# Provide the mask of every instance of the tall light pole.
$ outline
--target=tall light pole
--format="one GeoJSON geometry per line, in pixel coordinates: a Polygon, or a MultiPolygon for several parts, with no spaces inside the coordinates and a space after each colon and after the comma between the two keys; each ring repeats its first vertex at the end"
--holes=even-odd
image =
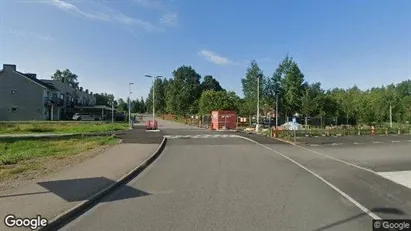
{"type": "Polygon", "coordinates": [[[278,128],[278,106],[279,92],[277,91],[275,91],[276,99],[276,107],[275,111],[276,115],[275,114],[276,119],[276,123],[275,121],[276,125],[276,128],[278,128]]]}
{"type": "Polygon", "coordinates": [[[130,128],[132,128],[131,117],[131,106],[130,108],[131,102],[130,104],[131,99],[130,97],[132,93],[131,90],[131,85],[135,84],[133,83],[129,83],[129,91],[128,104],[128,108],[129,120],[129,124],[130,128]]]}
{"type": "Polygon", "coordinates": [[[155,120],[155,79],[160,78],[162,78],[162,76],[157,76],[145,75],[145,77],[153,79],[152,80],[152,103],[153,113],[152,111],[153,115],[153,124],[155,120]]]}
{"type": "Polygon", "coordinates": [[[114,98],[111,102],[111,106],[112,116],[112,123],[114,123],[114,98]]]}
{"type": "Polygon", "coordinates": [[[389,106],[389,110],[390,124],[390,128],[394,127],[393,126],[392,117],[392,104],[390,101],[389,106]]]}
{"type": "Polygon", "coordinates": [[[260,110],[259,100],[260,96],[259,98],[260,84],[260,77],[258,74],[257,79],[257,117],[256,130],[258,133],[259,129],[259,115],[260,117],[259,108],[260,110]]]}

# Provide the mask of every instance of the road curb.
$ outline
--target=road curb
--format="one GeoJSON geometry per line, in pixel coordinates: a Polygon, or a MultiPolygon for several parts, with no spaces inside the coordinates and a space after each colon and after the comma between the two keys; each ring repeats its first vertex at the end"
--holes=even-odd
{"type": "Polygon", "coordinates": [[[149,157],[128,173],[122,177],[117,181],[104,189],[93,195],[86,200],[82,202],[74,207],[58,215],[51,220],[50,220],[48,225],[37,230],[42,231],[57,230],[61,228],[65,225],[72,221],[85,212],[90,209],[97,204],[100,199],[112,192],[119,187],[125,184],[134,178],[153,162],[162,152],[167,142],[167,138],[163,137],[162,141],[154,153],[149,157]]]}

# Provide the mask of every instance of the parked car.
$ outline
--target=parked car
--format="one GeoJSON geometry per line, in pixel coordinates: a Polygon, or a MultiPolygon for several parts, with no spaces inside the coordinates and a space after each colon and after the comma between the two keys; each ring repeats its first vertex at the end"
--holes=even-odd
{"type": "Polygon", "coordinates": [[[75,114],[72,118],[72,119],[77,121],[84,120],[92,120],[97,121],[101,120],[100,116],[91,114],[81,113],[75,113],[75,114]]]}

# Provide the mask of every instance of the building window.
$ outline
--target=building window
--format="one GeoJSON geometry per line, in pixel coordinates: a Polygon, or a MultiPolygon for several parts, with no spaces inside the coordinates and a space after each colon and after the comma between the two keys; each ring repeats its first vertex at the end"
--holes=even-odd
{"type": "Polygon", "coordinates": [[[18,92],[17,91],[16,89],[12,89],[11,92],[12,95],[14,95],[18,92]]]}
{"type": "Polygon", "coordinates": [[[17,107],[15,106],[13,107],[11,107],[10,111],[12,112],[16,112],[17,111],[17,107]]]}

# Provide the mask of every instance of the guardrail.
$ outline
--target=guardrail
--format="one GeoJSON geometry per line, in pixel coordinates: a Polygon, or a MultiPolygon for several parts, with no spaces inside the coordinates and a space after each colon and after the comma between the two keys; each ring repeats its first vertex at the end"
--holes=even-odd
{"type": "Polygon", "coordinates": [[[386,128],[364,129],[326,129],[304,130],[277,130],[274,128],[269,129],[262,129],[261,133],[271,136],[282,138],[289,137],[293,137],[295,132],[295,137],[303,137],[324,136],[347,136],[370,135],[411,135],[411,128],[386,128]]]}

